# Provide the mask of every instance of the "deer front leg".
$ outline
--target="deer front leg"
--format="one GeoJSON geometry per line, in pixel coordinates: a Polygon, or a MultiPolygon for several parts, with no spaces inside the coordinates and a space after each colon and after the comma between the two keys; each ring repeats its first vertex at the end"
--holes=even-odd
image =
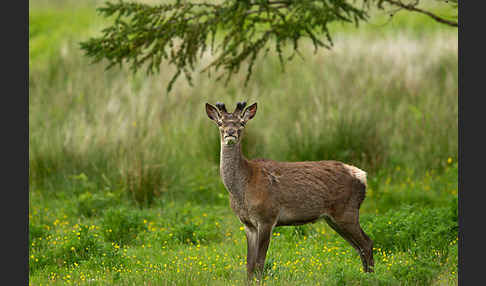
{"type": "Polygon", "coordinates": [[[255,273],[256,262],[258,249],[258,233],[256,228],[251,226],[245,225],[245,232],[247,240],[247,276],[248,280],[252,280],[255,273]]]}
{"type": "Polygon", "coordinates": [[[270,241],[273,225],[271,224],[262,224],[258,226],[258,248],[256,262],[256,269],[258,276],[258,278],[262,278],[263,274],[266,256],[270,241]]]}

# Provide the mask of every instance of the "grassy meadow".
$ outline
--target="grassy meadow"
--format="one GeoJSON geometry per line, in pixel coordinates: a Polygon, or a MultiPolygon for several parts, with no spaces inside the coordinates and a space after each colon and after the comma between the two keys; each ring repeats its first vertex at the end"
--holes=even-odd
{"type": "MultiPolygon", "coordinates": [[[[361,224],[374,242],[375,274],[362,273],[359,255],[323,221],[298,227],[279,227],[274,230],[267,257],[263,285],[457,285],[458,248],[457,229],[458,165],[458,30],[444,26],[419,15],[400,12],[390,21],[384,14],[358,28],[339,24],[333,25],[335,47],[331,50],[322,50],[315,54],[310,43],[302,44],[303,60],[297,57],[282,70],[276,55],[272,53],[258,62],[248,86],[244,88],[245,68],[226,85],[205,74],[194,74],[192,87],[181,77],[169,95],[165,89],[175,69],[163,64],[159,75],[133,74],[126,68],[106,70],[104,63],[92,64],[79,48],[79,42],[100,33],[107,20],[97,16],[94,8],[102,2],[48,1],[29,1],[29,285],[246,285],[246,240],[241,224],[229,207],[228,196],[219,176],[219,141],[217,127],[205,116],[204,103],[225,102],[228,109],[234,109],[236,101],[259,102],[257,115],[247,126],[243,144],[246,158],[264,157],[282,161],[337,160],[358,166],[368,172],[367,196],[361,208],[361,224]]],[[[208,63],[212,57],[208,53],[200,62],[208,63]]]]}

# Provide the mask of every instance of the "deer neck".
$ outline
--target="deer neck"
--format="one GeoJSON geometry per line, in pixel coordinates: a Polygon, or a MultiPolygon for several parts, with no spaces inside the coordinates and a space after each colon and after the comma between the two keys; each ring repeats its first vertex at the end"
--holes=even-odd
{"type": "Polygon", "coordinates": [[[220,164],[220,171],[223,183],[232,196],[238,198],[243,198],[244,191],[246,187],[248,180],[250,171],[247,161],[242,154],[241,148],[241,144],[240,142],[236,144],[229,146],[222,143],[221,145],[220,164]]]}

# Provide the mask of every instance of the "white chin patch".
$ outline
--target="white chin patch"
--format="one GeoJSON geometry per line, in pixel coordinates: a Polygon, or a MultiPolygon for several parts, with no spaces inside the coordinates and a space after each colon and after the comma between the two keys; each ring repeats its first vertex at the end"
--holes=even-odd
{"type": "Polygon", "coordinates": [[[236,137],[232,137],[232,136],[230,137],[225,137],[224,139],[224,143],[227,145],[231,145],[236,144],[236,137]]]}

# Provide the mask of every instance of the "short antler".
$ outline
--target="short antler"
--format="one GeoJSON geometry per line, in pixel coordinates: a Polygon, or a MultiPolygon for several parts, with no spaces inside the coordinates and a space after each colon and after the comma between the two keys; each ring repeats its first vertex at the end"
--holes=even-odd
{"type": "Polygon", "coordinates": [[[234,113],[238,115],[241,114],[241,113],[246,105],[246,102],[237,102],[237,105],[235,110],[234,113]]]}
{"type": "Polygon", "coordinates": [[[224,103],[218,102],[217,101],[216,106],[221,112],[223,112],[227,113],[227,111],[224,103]]]}

